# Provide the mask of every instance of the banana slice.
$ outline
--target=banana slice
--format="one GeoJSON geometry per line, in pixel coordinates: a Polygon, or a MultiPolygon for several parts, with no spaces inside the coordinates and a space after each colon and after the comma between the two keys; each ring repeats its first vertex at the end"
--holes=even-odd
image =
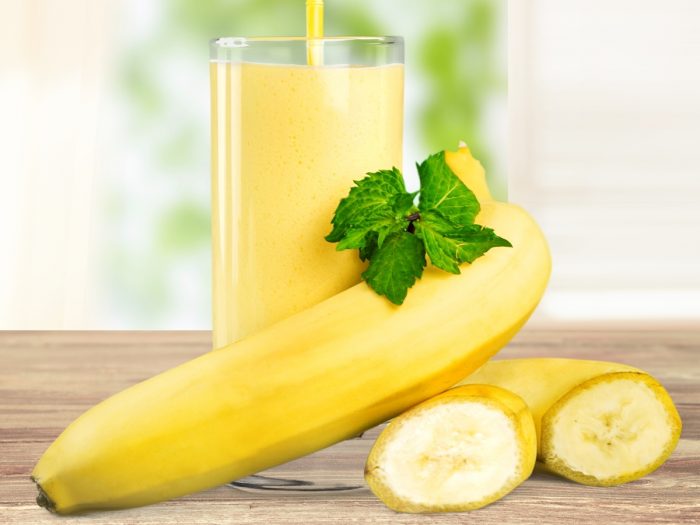
{"type": "Polygon", "coordinates": [[[670,398],[662,386],[649,375],[636,372],[621,372],[602,375],[579,386],[554,404],[542,419],[541,450],[542,460],[549,469],[565,477],[585,484],[603,486],[615,485],[641,478],[659,467],[673,451],[680,436],[681,420],[670,398]]]}
{"type": "Polygon", "coordinates": [[[638,479],[652,472],[665,462],[677,445],[682,427],[681,419],[670,396],[660,383],[648,374],[627,365],[607,362],[552,358],[537,358],[490,361],[462,383],[489,384],[510,390],[523,398],[532,411],[539,434],[539,449],[538,458],[548,470],[570,479],[587,485],[606,486],[621,484],[638,479]]]}
{"type": "Polygon", "coordinates": [[[461,511],[477,509],[501,498],[527,479],[533,470],[537,451],[535,425],[531,414],[523,400],[516,395],[501,388],[484,385],[470,385],[452,389],[417,406],[394,419],[378,438],[369,455],[365,469],[365,478],[374,494],[389,507],[400,512],[432,512],[461,511]]]}

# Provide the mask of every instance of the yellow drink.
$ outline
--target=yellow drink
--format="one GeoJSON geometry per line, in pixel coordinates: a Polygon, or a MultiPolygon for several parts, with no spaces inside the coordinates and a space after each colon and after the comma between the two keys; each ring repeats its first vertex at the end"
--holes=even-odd
{"type": "Polygon", "coordinates": [[[330,220],[339,200],[347,194],[353,181],[363,177],[365,172],[402,165],[403,66],[399,64],[354,67],[257,64],[220,61],[211,63],[212,107],[212,152],[213,282],[214,347],[220,347],[313,305],[357,283],[363,268],[356,251],[337,252],[324,238],[330,231],[330,220]]]}

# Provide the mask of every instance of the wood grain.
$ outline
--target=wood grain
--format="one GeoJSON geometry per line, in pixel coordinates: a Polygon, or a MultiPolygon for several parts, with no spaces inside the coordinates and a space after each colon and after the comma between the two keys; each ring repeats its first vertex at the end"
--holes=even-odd
{"type": "MultiPolygon", "coordinates": [[[[317,524],[379,523],[392,524],[435,523],[453,524],[473,521],[485,524],[525,523],[588,524],[700,523],[700,328],[684,326],[635,329],[606,326],[523,330],[499,357],[559,356],[611,360],[629,363],[649,371],[665,384],[676,402],[684,422],[683,436],[675,453],[662,468],[642,480],[615,488],[589,488],[539,472],[503,500],[471,514],[424,515],[400,515],[384,507],[366,488],[346,493],[287,495],[277,494],[253,494],[223,487],[165,503],[137,509],[65,518],[54,517],[34,504],[35,489],[29,479],[31,469],[43,451],[68,423],[89,407],[117,391],[208,350],[211,336],[205,332],[0,332],[0,523],[41,524],[45,523],[148,524],[180,523],[215,524],[317,524]]],[[[278,468],[281,474],[324,476],[340,470],[361,481],[361,466],[375,430],[361,440],[354,440],[329,449],[317,456],[278,468]]]]}

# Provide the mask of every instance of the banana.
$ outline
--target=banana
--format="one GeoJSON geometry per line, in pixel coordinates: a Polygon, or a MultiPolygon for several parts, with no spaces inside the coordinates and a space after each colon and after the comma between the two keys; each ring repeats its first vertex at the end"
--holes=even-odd
{"type": "Polygon", "coordinates": [[[539,358],[490,361],[460,384],[491,384],[507,389],[521,396],[533,412],[538,435],[538,458],[548,470],[579,483],[598,486],[617,485],[638,479],[657,469],[670,455],[677,445],[682,427],[681,419],[668,393],[659,382],[645,372],[623,364],[569,359],[539,358]]]}
{"type": "MultiPolygon", "coordinates": [[[[482,210],[477,220],[511,241],[513,248],[495,248],[454,276],[429,267],[401,307],[394,306],[361,283],[317,305],[227,347],[209,353],[134,386],[100,403],[73,422],[44,453],[32,473],[39,490],[38,503],[60,514],[144,505],[207,489],[302,456],[354,436],[449,388],[481,365],[505,345],[526,321],[542,296],[550,273],[550,256],[545,238],[532,218],[518,206],[492,201],[483,195],[482,210]]],[[[480,169],[465,147],[450,156],[458,175],[476,180],[484,174],[463,172],[480,169]]]]}
{"type": "Polygon", "coordinates": [[[370,453],[365,468],[365,478],[371,490],[389,507],[396,511],[418,513],[474,510],[502,498],[530,476],[535,464],[537,449],[536,433],[532,414],[523,400],[507,390],[487,385],[470,385],[454,388],[411,409],[392,421],[379,436],[370,453]]]}

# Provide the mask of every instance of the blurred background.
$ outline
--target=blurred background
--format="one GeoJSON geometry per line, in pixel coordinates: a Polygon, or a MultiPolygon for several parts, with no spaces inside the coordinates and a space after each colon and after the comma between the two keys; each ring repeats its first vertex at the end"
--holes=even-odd
{"type": "MultiPolygon", "coordinates": [[[[430,153],[465,140],[484,164],[499,194],[525,206],[537,217],[550,239],[555,266],[550,288],[533,322],[700,320],[700,207],[693,202],[700,192],[700,31],[700,1],[568,0],[326,0],[326,34],[400,34],[406,38],[406,105],[405,168],[430,153]]],[[[0,0],[0,329],[210,329],[209,120],[208,38],[229,35],[302,35],[304,28],[304,0],[0,0]]]]}

